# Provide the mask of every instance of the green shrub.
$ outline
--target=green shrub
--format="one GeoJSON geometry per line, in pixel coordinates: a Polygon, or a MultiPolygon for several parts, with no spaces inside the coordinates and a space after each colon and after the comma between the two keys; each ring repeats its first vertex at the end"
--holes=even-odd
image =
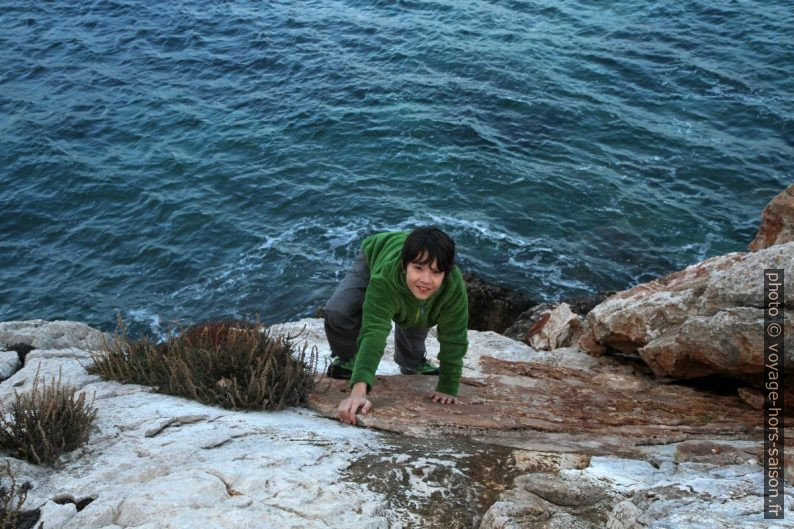
{"type": "Polygon", "coordinates": [[[52,465],[62,453],[74,450],[88,439],[90,430],[97,413],[96,409],[86,402],[85,392],[76,397],[76,390],[72,387],[62,385],[60,375],[49,384],[40,383],[37,372],[34,378],[32,391],[25,393],[16,393],[8,414],[0,416],[0,447],[9,451],[14,455],[35,464],[52,465]]]}
{"type": "Polygon", "coordinates": [[[161,393],[187,397],[206,404],[211,404],[233,409],[257,409],[276,410],[303,403],[307,394],[314,389],[318,357],[316,348],[307,351],[307,345],[297,351],[292,342],[293,337],[278,335],[269,330],[263,330],[259,324],[229,321],[202,324],[192,327],[160,344],[148,338],[132,339],[127,336],[122,325],[111,343],[106,343],[103,350],[92,353],[94,363],[88,370],[108,379],[151,386],[161,393]]]}
{"type": "Polygon", "coordinates": [[[16,478],[11,470],[10,464],[6,461],[2,469],[0,489],[0,529],[31,529],[39,519],[40,515],[40,509],[27,510],[23,510],[22,506],[27,497],[27,493],[32,486],[28,481],[18,485],[16,478]]]}

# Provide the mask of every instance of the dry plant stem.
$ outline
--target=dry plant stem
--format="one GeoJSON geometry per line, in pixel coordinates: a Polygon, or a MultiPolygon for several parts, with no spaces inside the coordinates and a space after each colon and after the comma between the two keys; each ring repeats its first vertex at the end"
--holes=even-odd
{"type": "Polygon", "coordinates": [[[53,465],[62,453],[71,451],[86,442],[98,411],[87,402],[84,391],[77,396],[75,388],[63,385],[61,373],[48,384],[39,380],[39,373],[37,369],[31,391],[21,394],[16,392],[8,414],[0,416],[0,446],[8,450],[14,455],[32,463],[43,465],[53,465]]]}
{"type": "MultiPolygon", "coordinates": [[[[22,507],[27,498],[27,493],[31,488],[30,482],[25,482],[18,484],[17,480],[11,469],[9,462],[5,461],[0,473],[0,481],[4,482],[0,486],[0,529],[23,529],[32,528],[40,516],[40,509],[26,510],[22,507]]],[[[44,524],[40,524],[38,529],[42,529],[44,524]]]]}
{"type": "Polygon", "coordinates": [[[146,338],[131,340],[123,326],[110,343],[105,343],[103,350],[93,354],[94,364],[89,370],[107,379],[152,386],[159,392],[186,397],[208,404],[214,404],[233,409],[259,409],[274,410],[303,403],[308,392],[313,391],[317,372],[318,354],[316,348],[295,349],[290,337],[276,334],[270,330],[262,330],[260,323],[242,322],[218,322],[191,327],[159,345],[146,338]]]}

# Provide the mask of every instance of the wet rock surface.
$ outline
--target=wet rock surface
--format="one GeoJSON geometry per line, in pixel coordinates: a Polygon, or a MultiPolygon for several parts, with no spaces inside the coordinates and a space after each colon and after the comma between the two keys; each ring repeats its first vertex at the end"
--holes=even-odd
{"type": "Polygon", "coordinates": [[[513,479],[521,473],[521,465],[517,465],[513,449],[474,443],[465,439],[448,440],[418,439],[399,435],[387,435],[382,438],[385,446],[381,452],[354,459],[343,474],[345,478],[366,486],[387,498],[387,509],[413,513],[415,526],[441,529],[478,527],[483,515],[504,491],[512,487],[513,479]]]}

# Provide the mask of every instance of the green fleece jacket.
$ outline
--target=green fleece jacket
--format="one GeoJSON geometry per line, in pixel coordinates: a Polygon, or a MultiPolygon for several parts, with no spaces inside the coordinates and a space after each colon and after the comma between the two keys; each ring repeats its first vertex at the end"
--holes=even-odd
{"type": "Polygon", "coordinates": [[[460,269],[456,265],[446,275],[439,289],[426,300],[419,300],[410,291],[405,280],[405,274],[400,264],[400,255],[408,232],[388,232],[370,236],[362,242],[362,250],[370,271],[370,281],[366,291],[363,307],[362,324],[357,343],[358,347],[350,385],[363,381],[367,383],[369,390],[374,385],[376,370],[384,352],[392,321],[403,327],[417,326],[427,328],[437,325],[437,336],[441,347],[438,357],[440,372],[436,389],[440,392],[455,396],[458,392],[464,356],[468,346],[467,334],[468,304],[465,285],[460,269]]]}

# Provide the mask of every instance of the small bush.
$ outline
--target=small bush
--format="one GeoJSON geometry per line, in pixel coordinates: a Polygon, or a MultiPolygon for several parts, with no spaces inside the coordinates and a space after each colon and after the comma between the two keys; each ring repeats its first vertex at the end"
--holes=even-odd
{"type": "Polygon", "coordinates": [[[2,470],[0,489],[0,529],[31,529],[39,519],[40,515],[39,509],[27,510],[23,510],[22,506],[27,497],[27,493],[32,486],[28,481],[18,485],[16,478],[12,472],[9,463],[6,461],[2,470]]]}
{"type": "Polygon", "coordinates": [[[74,450],[88,439],[90,430],[97,413],[96,409],[86,402],[85,392],[76,397],[76,390],[72,387],[62,385],[60,375],[49,384],[39,383],[38,372],[34,378],[32,390],[28,393],[16,394],[8,415],[0,416],[0,447],[9,451],[14,455],[35,464],[52,465],[62,453],[74,450]]]}
{"type": "Polygon", "coordinates": [[[103,350],[92,353],[94,364],[89,370],[107,379],[152,386],[161,393],[187,397],[206,404],[211,404],[233,409],[257,409],[276,410],[303,403],[307,394],[314,389],[318,357],[316,348],[295,350],[291,337],[278,335],[254,323],[229,321],[202,324],[189,328],[159,345],[149,338],[132,339],[127,336],[122,325],[111,343],[106,343],[103,350]]]}

